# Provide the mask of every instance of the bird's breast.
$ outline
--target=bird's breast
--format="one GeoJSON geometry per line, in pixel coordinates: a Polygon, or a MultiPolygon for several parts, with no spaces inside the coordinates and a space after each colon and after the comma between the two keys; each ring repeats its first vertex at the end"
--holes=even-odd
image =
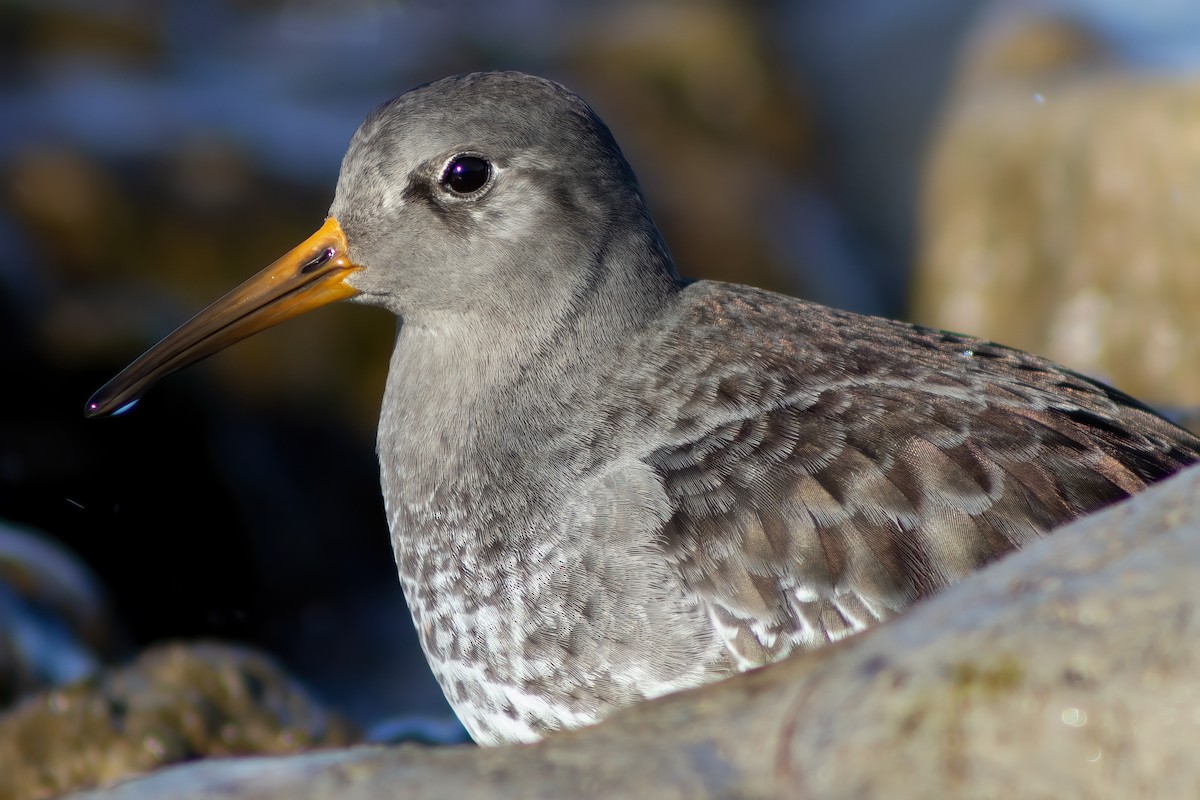
{"type": "Polygon", "coordinates": [[[654,514],[637,504],[629,504],[629,521],[615,516],[626,507],[613,508],[613,490],[637,495],[646,478],[636,473],[622,475],[619,485],[598,477],[551,508],[527,489],[509,489],[460,477],[435,490],[431,500],[408,497],[389,502],[389,517],[398,570],[423,649],[447,697],[477,742],[531,741],[552,730],[589,724],[632,702],[701,683],[729,667],[702,612],[647,543],[654,514]]]}

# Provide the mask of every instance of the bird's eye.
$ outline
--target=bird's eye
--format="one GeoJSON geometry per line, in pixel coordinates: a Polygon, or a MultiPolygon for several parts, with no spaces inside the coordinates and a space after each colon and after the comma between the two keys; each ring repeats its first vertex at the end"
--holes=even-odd
{"type": "Polygon", "coordinates": [[[443,187],[456,194],[467,195],[477,192],[487,184],[491,174],[491,166],[488,161],[477,156],[467,155],[460,155],[451,160],[444,171],[440,182],[443,187]]]}

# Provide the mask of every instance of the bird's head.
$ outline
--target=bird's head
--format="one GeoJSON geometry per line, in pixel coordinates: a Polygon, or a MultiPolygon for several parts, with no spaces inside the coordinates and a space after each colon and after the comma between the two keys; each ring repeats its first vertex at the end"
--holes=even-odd
{"type": "Polygon", "coordinates": [[[564,316],[592,286],[611,280],[611,265],[643,262],[658,278],[674,279],[668,256],[647,213],[635,179],[606,126],[580,98],[554,82],[518,73],[475,73],[441,80],[415,89],[377,108],[359,127],[344,158],[329,216],[314,235],[184,324],[126,368],[87,401],[87,416],[107,416],[128,409],[159,379],[259,331],[320,306],[343,299],[385,307],[411,325],[444,325],[467,319],[502,326],[512,320],[514,309],[539,309],[564,316]]]}

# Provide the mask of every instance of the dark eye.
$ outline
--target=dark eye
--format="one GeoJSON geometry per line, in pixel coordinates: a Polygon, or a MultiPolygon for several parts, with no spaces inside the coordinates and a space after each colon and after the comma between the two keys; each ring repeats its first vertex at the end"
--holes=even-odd
{"type": "Polygon", "coordinates": [[[450,161],[441,179],[442,186],[457,194],[464,195],[474,193],[483,187],[489,180],[491,169],[489,162],[480,157],[468,155],[460,155],[450,161]]]}

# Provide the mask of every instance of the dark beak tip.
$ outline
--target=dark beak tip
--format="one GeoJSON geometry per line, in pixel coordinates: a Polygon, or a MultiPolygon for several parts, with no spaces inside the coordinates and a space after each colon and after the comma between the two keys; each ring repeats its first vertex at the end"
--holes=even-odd
{"type": "Polygon", "coordinates": [[[104,412],[101,409],[101,404],[94,396],[87,401],[83,410],[84,417],[89,419],[98,418],[105,416],[104,412]]]}
{"type": "Polygon", "coordinates": [[[114,410],[109,410],[105,408],[105,403],[103,399],[98,396],[102,393],[97,391],[97,394],[92,396],[85,405],[84,412],[84,417],[90,419],[112,417],[121,415],[132,409],[139,402],[140,398],[135,398],[127,402],[114,410]]]}

